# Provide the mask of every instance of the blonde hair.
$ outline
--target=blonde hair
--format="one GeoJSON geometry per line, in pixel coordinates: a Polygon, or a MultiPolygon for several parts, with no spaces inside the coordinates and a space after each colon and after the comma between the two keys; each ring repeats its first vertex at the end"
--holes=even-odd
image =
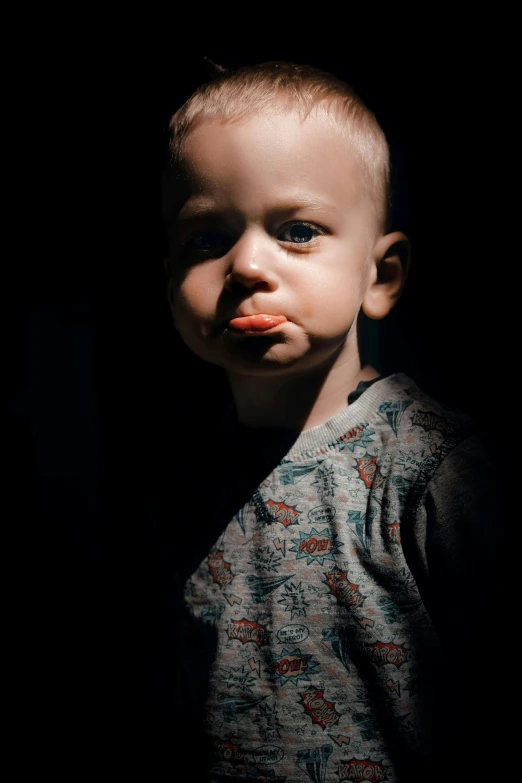
{"type": "Polygon", "coordinates": [[[364,181],[374,205],[380,222],[386,223],[389,198],[390,158],[387,140],[376,118],[349,84],[330,73],[308,65],[300,65],[288,62],[270,62],[228,70],[209,61],[214,70],[213,78],[199,87],[172,117],[169,124],[169,159],[166,175],[182,166],[184,141],[195,128],[205,122],[240,122],[256,114],[295,111],[304,119],[314,112],[326,114],[335,121],[358,154],[363,165],[364,181]]]}

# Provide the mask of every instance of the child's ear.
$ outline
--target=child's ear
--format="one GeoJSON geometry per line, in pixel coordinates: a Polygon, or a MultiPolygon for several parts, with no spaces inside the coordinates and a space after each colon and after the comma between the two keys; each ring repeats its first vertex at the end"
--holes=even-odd
{"type": "Polygon", "coordinates": [[[394,232],[381,236],[377,241],[373,250],[372,276],[362,303],[362,310],[367,317],[376,320],[384,318],[391,310],[397,302],[401,294],[409,270],[410,258],[410,244],[408,238],[401,232],[394,232]]]}

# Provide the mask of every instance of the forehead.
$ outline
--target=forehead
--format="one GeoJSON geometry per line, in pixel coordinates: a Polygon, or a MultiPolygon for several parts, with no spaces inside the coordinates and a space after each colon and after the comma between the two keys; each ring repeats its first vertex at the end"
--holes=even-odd
{"type": "Polygon", "coordinates": [[[296,112],[253,116],[241,121],[203,122],[192,131],[184,143],[182,155],[184,194],[183,202],[199,200],[217,201],[221,204],[241,202],[245,209],[260,208],[277,196],[283,198],[288,194],[300,194],[305,198],[325,201],[342,211],[365,198],[363,165],[360,156],[343,128],[329,115],[310,114],[305,120],[296,112]]]}

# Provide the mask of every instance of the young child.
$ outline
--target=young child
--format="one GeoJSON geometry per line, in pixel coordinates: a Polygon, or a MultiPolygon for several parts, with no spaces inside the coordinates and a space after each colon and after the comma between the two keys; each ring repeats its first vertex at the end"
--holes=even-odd
{"type": "Polygon", "coordinates": [[[382,378],[377,368],[361,364],[358,330],[361,318],[385,319],[401,294],[410,262],[407,236],[387,229],[389,151],[378,121],[348,85],[332,75],[308,66],[279,62],[222,71],[198,89],[170,120],[170,158],[164,180],[164,213],[169,242],[168,291],[175,328],[193,355],[224,370],[234,404],[185,455],[185,466],[169,519],[177,538],[172,577],[178,588],[176,655],[170,662],[179,724],[171,741],[189,764],[186,780],[287,782],[474,780],[471,770],[487,769],[492,705],[475,650],[495,564],[497,511],[491,486],[492,464],[469,417],[429,398],[411,378],[399,372],[382,378]]]}

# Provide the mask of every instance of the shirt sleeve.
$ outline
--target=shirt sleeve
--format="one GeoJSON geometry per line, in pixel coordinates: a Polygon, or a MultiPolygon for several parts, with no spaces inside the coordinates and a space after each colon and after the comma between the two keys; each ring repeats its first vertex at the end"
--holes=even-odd
{"type": "Polygon", "coordinates": [[[446,653],[448,664],[448,710],[454,711],[457,725],[467,738],[465,745],[476,753],[486,737],[490,738],[498,723],[507,682],[506,665],[502,659],[502,637],[505,632],[507,589],[503,571],[505,523],[504,486],[500,448],[491,438],[477,432],[466,438],[446,456],[427,485],[418,507],[403,533],[404,550],[424,601],[446,653]]]}

